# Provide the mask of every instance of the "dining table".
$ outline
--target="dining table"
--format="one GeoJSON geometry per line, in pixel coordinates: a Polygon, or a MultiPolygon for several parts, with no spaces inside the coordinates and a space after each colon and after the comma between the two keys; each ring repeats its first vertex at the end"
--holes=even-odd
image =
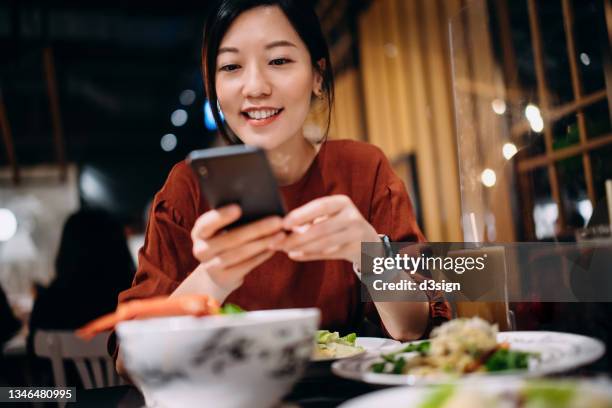
{"type": "MultiPolygon", "coordinates": [[[[275,408],[332,408],[352,399],[363,395],[390,387],[390,386],[370,384],[362,382],[340,378],[331,372],[331,365],[328,361],[310,364],[302,378],[296,383],[292,389],[275,408]]],[[[118,386],[84,390],[76,389],[76,402],[68,403],[67,407],[145,408],[144,398],[137,388],[131,385],[122,385],[118,386]]],[[[602,369],[596,364],[589,365],[566,373],[551,376],[555,378],[589,378],[593,379],[610,378],[610,373],[602,369]]]]}
{"type": "MultiPolygon", "coordinates": [[[[336,407],[342,403],[351,399],[386,387],[341,378],[334,375],[331,371],[331,364],[327,362],[316,362],[310,364],[304,375],[294,386],[290,392],[275,408],[327,408],[336,407]]],[[[131,385],[118,386],[76,391],[76,402],[67,404],[67,407],[96,407],[119,408],[141,408],[145,407],[144,398],[137,388],[131,385]]]]}

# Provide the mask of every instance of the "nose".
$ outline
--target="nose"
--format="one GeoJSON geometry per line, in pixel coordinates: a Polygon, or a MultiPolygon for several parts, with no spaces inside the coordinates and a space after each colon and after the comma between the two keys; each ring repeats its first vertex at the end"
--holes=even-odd
{"type": "Polygon", "coordinates": [[[263,70],[255,64],[253,64],[246,70],[245,81],[243,87],[243,96],[246,98],[250,97],[252,98],[256,98],[270,95],[271,91],[271,86],[263,70]]]}

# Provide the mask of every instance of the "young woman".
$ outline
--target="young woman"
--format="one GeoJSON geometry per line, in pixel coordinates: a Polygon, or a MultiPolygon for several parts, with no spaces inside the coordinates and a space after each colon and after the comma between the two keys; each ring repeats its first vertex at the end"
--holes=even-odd
{"type": "Polygon", "coordinates": [[[396,339],[411,340],[424,336],[433,323],[450,317],[447,304],[422,294],[422,301],[374,303],[361,301],[359,276],[361,242],[377,242],[382,234],[394,241],[423,241],[424,237],[416,223],[411,204],[403,184],[379,149],[366,143],[336,140],[313,143],[304,136],[304,123],[314,105],[323,103],[330,113],[333,100],[333,79],[328,49],[311,2],[301,0],[223,0],[213,9],[206,25],[202,57],[207,93],[212,106],[219,106],[227,123],[222,123],[216,111],[215,118],[223,136],[230,142],[258,146],[266,151],[289,212],[284,218],[271,217],[225,232],[223,228],[240,217],[240,208],[236,205],[211,210],[201,195],[196,177],[183,161],[176,165],[153,203],[144,246],[139,255],[139,266],[132,288],[121,294],[119,302],[162,294],[175,295],[203,292],[219,300],[235,303],[247,310],[315,306],[322,310],[322,327],[342,331],[355,330],[367,317],[396,339]]]}

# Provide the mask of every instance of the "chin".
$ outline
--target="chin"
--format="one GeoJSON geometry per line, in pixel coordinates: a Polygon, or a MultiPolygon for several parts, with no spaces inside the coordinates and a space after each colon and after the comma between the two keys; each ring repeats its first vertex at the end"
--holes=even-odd
{"type": "Polygon", "coordinates": [[[264,133],[260,134],[249,134],[239,137],[245,144],[258,147],[264,150],[273,150],[277,148],[287,141],[288,138],[273,134],[267,134],[264,133]]]}

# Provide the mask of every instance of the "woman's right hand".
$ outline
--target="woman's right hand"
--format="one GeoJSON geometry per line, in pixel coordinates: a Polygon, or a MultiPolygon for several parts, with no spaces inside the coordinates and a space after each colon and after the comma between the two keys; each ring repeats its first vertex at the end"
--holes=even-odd
{"type": "Polygon", "coordinates": [[[271,257],[276,252],[272,248],[286,238],[286,234],[282,229],[282,218],[276,216],[268,217],[224,232],[224,228],[240,218],[241,210],[238,205],[230,205],[208,211],[201,215],[196,221],[191,233],[193,244],[193,254],[201,263],[199,269],[208,276],[214,284],[228,292],[237,289],[242,283],[245,276],[257,266],[271,257]]]}

